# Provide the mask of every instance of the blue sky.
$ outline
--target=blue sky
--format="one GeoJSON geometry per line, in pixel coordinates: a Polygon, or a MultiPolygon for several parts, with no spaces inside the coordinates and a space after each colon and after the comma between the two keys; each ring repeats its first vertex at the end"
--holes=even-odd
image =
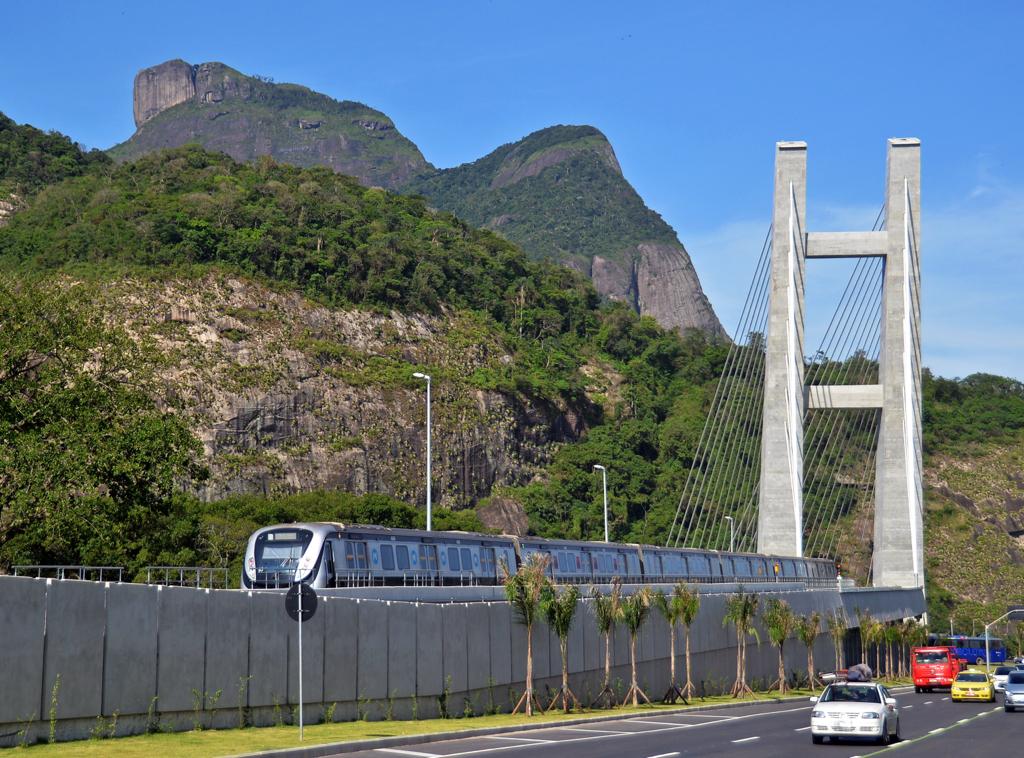
{"type": "MultiPolygon", "coordinates": [[[[1018,144],[1024,110],[1020,41],[1024,34],[1024,6],[1010,2],[956,3],[527,2],[227,3],[174,2],[25,3],[5,8],[0,44],[6,66],[0,80],[0,109],[19,121],[65,132],[89,146],[108,147],[132,135],[131,84],[136,70],[177,56],[194,63],[218,59],[243,71],[307,85],[337,98],[358,100],[385,111],[436,166],[457,165],[553,123],[588,123],[606,132],[627,176],[650,206],[666,217],[690,252],[706,290],[727,328],[733,329],[770,215],[773,150],[777,139],[803,139],[809,142],[808,230],[869,228],[881,203],[886,137],[915,135],[923,140],[922,250],[925,364],[947,377],[984,371],[1024,378],[1024,275],[1020,261],[1024,238],[1024,155],[1018,144]]],[[[813,262],[809,275],[809,318],[825,318],[846,264],[813,262]]],[[[808,325],[809,353],[817,329],[808,325]]]]}

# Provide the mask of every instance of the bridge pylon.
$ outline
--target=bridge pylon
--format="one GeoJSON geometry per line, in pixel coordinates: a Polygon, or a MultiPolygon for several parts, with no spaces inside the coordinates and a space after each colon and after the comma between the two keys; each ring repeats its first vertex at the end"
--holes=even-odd
{"type": "Polygon", "coordinates": [[[803,552],[803,427],[806,409],[879,409],[880,418],[875,477],[873,583],[877,586],[919,587],[924,585],[921,393],[919,236],[920,232],[920,140],[909,138],[888,140],[884,231],[835,232],[808,232],[806,222],[806,142],[779,142],[776,151],[768,325],[766,339],[764,404],[758,512],[758,552],[800,556],[803,552]],[[884,264],[878,385],[804,385],[804,276],[806,259],[880,257],[884,264]]]}

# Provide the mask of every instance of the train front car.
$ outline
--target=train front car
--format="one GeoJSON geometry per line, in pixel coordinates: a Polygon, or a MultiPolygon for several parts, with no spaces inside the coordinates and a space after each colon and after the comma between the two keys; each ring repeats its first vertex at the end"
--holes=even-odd
{"type": "Polygon", "coordinates": [[[316,587],[326,586],[326,577],[334,570],[322,560],[326,538],[338,529],[338,525],[319,523],[276,524],[259,529],[250,537],[247,547],[241,581],[242,589],[285,589],[295,582],[301,582],[316,587]]]}

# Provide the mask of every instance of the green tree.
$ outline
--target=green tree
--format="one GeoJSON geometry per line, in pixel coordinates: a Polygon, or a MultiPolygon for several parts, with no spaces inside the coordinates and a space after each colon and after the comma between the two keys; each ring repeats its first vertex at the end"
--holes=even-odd
{"type": "Polygon", "coordinates": [[[622,599],[621,592],[621,579],[616,577],[612,580],[609,593],[605,594],[597,587],[593,587],[590,594],[591,606],[599,633],[604,637],[605,656],[602,689],[591,705],[592,708],[604,699],[611,706],[615,705],[614,694],[610,685],[610,678],[612,647],[612,635],[619,618],[622,599]]]}
{"type": "MultiPolygon", "coordinates": [[[[669,595],[660,590],[655,593],[653,597],[654,604],[668,624],[670,633],[669,639],[670,645],[670,684],[663,699],[664,703],[674,703],[678,698],[686,702],[687,698],[683,691],[678,684],[676,674],[676,628],[679,623],[683,622],[695,601],[699,604],[699,597],[695,591],[680,581],[672,589],[669,595]]],[[[687,682],[689,682],[689,658],[687,658],[687,682]]]]}
{"type": "Polygon", "coordinates": [[[580,593],[576,585],[567,585],[560,591],[552,591],[546,594],[542,602],[543,612],[548,626],[555,632],[559,639],[562,668],[562,681],[560,689],[548,706],[548,710],[554,707],[561,697],[564,712],[568,713],[572,703],[577,709],[581,707],[579,700],[569,687],[568,658],[568,638],[577,609],[580,593]]]}
{"type": "Polygon", "coordinates": [[[752,635],[760,645],[760,635],[754,623],[759,605],[759,597],[753,593],[746,593],[741,586],[736,593],[730,594],[726,602],[726,611],[723,617],[723,626],[733,624],[736,634],[737,652],[736,679],[730,693],[734,698],[754,695],[746,680],[746,652],[747,638],[752,635]]]}
{"type": "Polygon", "coordinates": [[[684,626],[685,634],[685,655],[686,681],[683,688],[683,694],[685,698],[692,698],[696,693],[696,689],[692,682],[692,677],[690,636],[691,628],[700,610],[701,600],[699,592],[696,587],[687,587],[681,620],[684,626]]]}
{"type": "Polygon", "coordinates": [[[140,547],[152,541],[154,532],[161,532],[180,504],[175,495],[175,482],[202,479],[204,472],[198,461],[201,446],[178,414],[157,407],[153,373],[159,357],[149,344],[137,342],[125,330],[106,324],[92,302],[97,293],[87,286],[66,281],[45,283],[32,278],[0,273],[0,441],[0,562],[131,565],[140,547]]]}
{"type": "Polygon", "coordinates": [[[639,705],[640,698],[649,703],[651,702],[643,690],[639,687],[637,677],[636,652],[636,639],[639,631],[649,616],[652,598],[649,589],[642,588],[622,601],[619,611],[620,620],[629,633],[630,637],[631,685],[623,701],[623,706],[631,699],[634,706],[639,705]]]}
{"type": "Polygon", "coordinates": [[[837,671],[846,668],[844,649],[844,641],[847,634],[849,624],[845,612],[841,609],[837,609],[828,615],[826,620],[828,631],[833,643],[834,651],[834,664],[837,671]]]}
{"type": "Polygon", "coordinates": [[[814,646],[821,627],[821,614],[817,611],[812,611],[811,613],[800,617],[797,624],[797,635],[806,648],[807,654],[808,687],[812,690],[822,685],[816,674],[814,655],[814,646]]]}
{"type": "Polygon", "coordinates": [[[773,597],[768,599],[762,612],[762,620],[764,624],[771,644],[778,649],[778,676],[777,681],[780,697],[788,691],[788,684],[785,670],[784,647],[786,641],[797,629],[797,619],[790,606],[785,600],[773,597]]]}
{"type": "Polygon", "coordinates": [[[523,706],[527,716],[532,716],[534,705],[538,710],[543,711],[533,689],[533,663],[532,634],[534,625],[542,613],[542,606],[546,593],[551,591],[550,581],[545,573],[550,559],[545,554],[533,553],[515,573],[509,573],[509,569],[505,567],[504,589],[506,597],[517,616],[518,621],[526,627],[526,674],[525,691],[511,713],[516,713],[523,706]]]}

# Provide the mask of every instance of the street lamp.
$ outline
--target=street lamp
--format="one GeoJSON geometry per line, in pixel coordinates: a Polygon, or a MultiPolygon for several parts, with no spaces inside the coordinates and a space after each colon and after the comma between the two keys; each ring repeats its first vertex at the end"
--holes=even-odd
{"type": "Polygon", "coordinates": [[[596,470],[600,470],[602,474],[603,494],[604,526],[604,542],[609,543],[608,511],[607,480],[606,470],[605,466],[598,464],[594,464],[593,467],[596,470]]]}
{"type": "Polygon", "coordinates": [[[986,670],[990,672],[991,668],[990,663],[990,636],[989,631],[991,626],[1015,613],[1024,613],[1024,608],[1017,607],[1011,610],[989,623],[985,624],[985,636],[986,658],[986,670]]]}
{"type": "Polygon", "coordinates": [[[729,522],[730,530],[730,552],[734,552],[734,521],[733,517],[725,516],[724,519],[729,522]]]}
{"type": "Polygon", "coordinates": [[[432,522],[431,474],[431,379],[430,375],[420,372],[414,372],[413,378],[424,379],[426,382],[426,461],[426,530],[431,532],[432,522]]]}

